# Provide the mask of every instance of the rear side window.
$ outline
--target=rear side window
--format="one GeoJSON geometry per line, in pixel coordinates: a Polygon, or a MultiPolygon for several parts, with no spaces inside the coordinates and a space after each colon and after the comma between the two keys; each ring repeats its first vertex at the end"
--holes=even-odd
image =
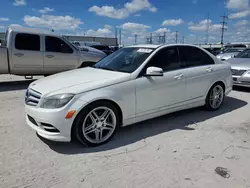
{"type": "Polygon", "coordinates": [[[200,49],[195,47],[187,46],[178,46],[179,50],[181,61],[185,66],[186,67],[202,66],[207,65],[214,64],[214,61],[210,56],[200,49]]]}
{"type": "Polygon", "coordinates": [[[39,35],[29,34],[18,33],[16,36],[15,41],[15,48],[19,50],[25,50],[36,51],[40,51],[40,37],[39,35]]]}

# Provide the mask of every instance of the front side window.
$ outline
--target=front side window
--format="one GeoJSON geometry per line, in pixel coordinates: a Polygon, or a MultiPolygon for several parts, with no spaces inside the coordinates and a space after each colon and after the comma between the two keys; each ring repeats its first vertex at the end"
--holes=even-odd
{"type": "Polygon", "coordinates": [[[15,48],[19,50],[23,50],[36,51],[40,51],[40,37],[39,35],[29,34],[19,33],[16,35],[15,42],[15,48]]]}
{"type": "Polygon", "coordinates": [[[135,71],[146,59],[153,51],[154,49],[149,48],[129,47],[127,48],[123,48],[119,50],[104,58],[94,65],[95,68],[97,68],[115,71],[122,72],[131,73],[135,71]]]}
{"type": "Polygon", "coordinates": [[[178,46],[179,50],[181,61],[187,67],[202,66],[207,65],[214,64],[214,61],[210,56],[200,49],[195,47],[189,46],[178,46]]]}
{"type": "Polygon", "coordinates": [[[181,68],[181,62],[179,61],[179,57],[177,47],[169,47],[162,49],[154,55],[150,61],[147,65],[146,67],[155,66],[153,67],[158,67],[163,69],[163,71],[169,71],[179,69],[181,68]]]}
{"type": "Polygon", "coordinates": [[[62,40],[56,37],[54,37],[46,36],[45,39],[45,48],[46,52],[50,52],[67,53],[73,53],[73,51],[71,47],[62,40]]]}

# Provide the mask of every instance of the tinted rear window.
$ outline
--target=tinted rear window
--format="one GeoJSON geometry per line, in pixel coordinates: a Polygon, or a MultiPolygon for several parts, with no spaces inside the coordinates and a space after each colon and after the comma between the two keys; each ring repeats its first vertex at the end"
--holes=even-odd
{"type": "Polygon", "coordinates": [[[40,51],[40,37],[39,35],[29,34],[18,33],[16,36],[15,43],[15,48],[21,50],[40,51]]]}

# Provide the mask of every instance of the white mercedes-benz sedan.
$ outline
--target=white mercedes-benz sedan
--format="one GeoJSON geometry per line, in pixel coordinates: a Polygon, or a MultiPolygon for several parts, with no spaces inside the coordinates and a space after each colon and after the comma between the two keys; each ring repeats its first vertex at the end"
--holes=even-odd
{"type": "Polygon", "coordinates": [[[224,98],[232,89],[232,78],[230,64],[221,61],[208,52],[197,46],[180,44],[173,45],[138,45],[125,47],[104,58],[93,66],[65,72],[50,76],[31,83],[26,93],[25,102],[26,118],[28,125],[34,129],[40,136],[50,140],[69,142],[74,135],[81,143],[91,146],[96,146],[104,143],[111,139],[119,127],[125,126],[149,119],[169,113],[194,107],[203,106],[210,110],[216,110],[222,105],[224,98]]]}

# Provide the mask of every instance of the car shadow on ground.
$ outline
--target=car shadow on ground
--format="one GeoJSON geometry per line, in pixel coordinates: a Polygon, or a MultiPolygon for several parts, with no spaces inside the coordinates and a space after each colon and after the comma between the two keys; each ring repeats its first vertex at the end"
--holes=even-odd
{"type": "Polygon", "coordinates": [[[33,78],[32,80],[28,80],[12,81],[4,81],[0,82],[0,92],[11,91],[21,90],[26,89],[28,88],[29,84],[33,82],[34,81],[35,81],[33,78]]]}
{"type": "Polygon", "coordinates": [[[191,131],[195,129],[187,126],[191,124],[201,125],[199,123],[211,118],[225,114],[229,113],[242,107],[248,104],[247,102],[231,97],[226,97],[223,106],[219,110],[215,111],[206,111],[200,108],[197,108],[178,112],[166,115],[132,125],[120,129],[111,140],[107,143],[103,145],[96,147],[86,147],[82,145],[78,142],[74,141],[67,143],[54,142],[46,140],[40,137],[39,138],[53,150],[59,153],[64,154],[92,153],[104,151],[114,149],[131,144],[150,137],[163,133],[177,129],[181,129],[187,131],[191,131]]]}
{"type": "Polygon", "coordinates": [[[233,90],[241,92],[246,92],[250,93],[250,86],[248,89],[248,87],[234,86],[233,85],[233,90]]]}

